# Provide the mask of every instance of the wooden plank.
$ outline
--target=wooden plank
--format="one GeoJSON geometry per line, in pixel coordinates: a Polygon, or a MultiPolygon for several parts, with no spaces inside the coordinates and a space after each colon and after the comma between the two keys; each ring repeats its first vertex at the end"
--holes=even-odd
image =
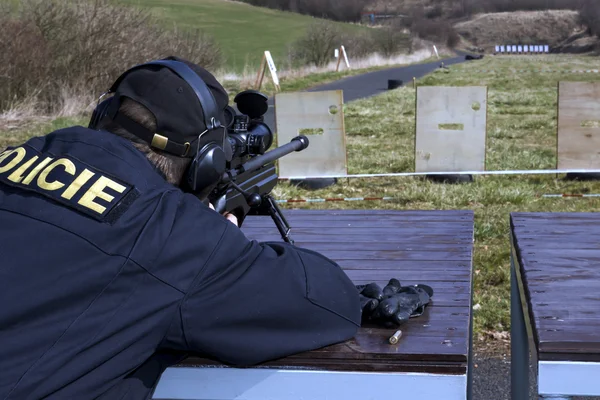
{"type": "MultiPolygon", "coordinates": [[[[451,282],[459,280],[465,281],[469,279],[469,271],[449,271],[444,273],[442,278],[439,271],[421,271],[417,270],[415,271],[403,271],[402,275],[399,279],[403,278],[407,280],[421,280],[425,283],[434,279],[451,282]]],[[[390,270],[345,270],[346,274],[353,280],[359,280],[370,279],[376,281],[384,280],[390,277],[394,273],[390,273],[390,270]]],[[[337,259],[336,262],[340,263],[337,259]]]]}
{"type": "MultiPolygon", "coordinates": [[[[403,243],[411,244],[426,241],[429,243],[457,243],[466,244],[473,243],[473,237],[467,234],[456,233],[455,235],[451,235],[440,233],[420,233],[417,237],[417,232],[412,232],[416,236],[407,238],[403,243]]],[[[326,232],[322,230],[316,235],[314,231],[310,232],[298,232],[292,225],[291,232],[294,237],[298,241],[321,241],[337,241],[341,238],[346,241],[348,240],[348,235],[342,237],[339,233],[345,233],[349,234],[353,232],[326,232]]],[[[390,234],[386,231],[377,233],[372,232],[368,235],[362,236],[358,234],[354,234],[351,239],[357,242],[364,243],[385,241],[390,239],[390,234]]],[[[268,228],[260,229],[247,228],[241,227],[248,237],[255,238],[271,237],[280,234],[276,231],[267,231],[268,228]]],[[[277,236],[277,240],[281,240],[281,236],[277,236]]]]}
{"type": "Polygon", "coordinates": [[[600,265],[600,250],[591,248],[594,235],[600,239],[600,213],[516,213],[511,215],[511,228],[515,237],[521,275],[525,288],[526,300],[530,309],[535,339],[541,359],[563,359],[568,355],[572,361],[583,360],[578,354],[584,354],[587,361],[594,359],[600,360],[600,265]]]}
{"type": "Polygon", "coordinates": [[[534,220],[525,222],[526,226],[517,222],[515,225],[521,227],[526,228],[525,231],[546,231],[550,229],[559,229],[564,226],[570,227],[573,226],[579,226],[580,224],[589,225],[594,225],[594,222],[599,221],[598,216],[591,216],[591,215],[584,218],[577,218],[571,219],[565,216],[553,218],[553,225],[549,226],[542,220],[534,220]]]}
{"type": "MultiPolygon", "coordinates": [[[[424,235],[418,236],[412,236],[402,240],[402,242],[393,242],[394,238],[389,235],[383,234],[378,235],[360,236],[355,236],[351,239],[358,244],[365,244],[389,242],[398,243],[400,246],[413,247],[417,245],[424,250],[429,246],[462,245],[470,245],[474,242],[472,236],[465,235],[459,237],[458,235],[450,237],[441,235],[437,236],[424,235]]],[[[347,243],[348,239],[346,237],[338,235],[296,235],[292,227],[291,234],[296,244],[306,247],[313,243],[347,243]]],[[[259,232],[255,231],[250,235],[246,235],[251,239],[262,241],[280,241],[281,237],[278,232],[269,230],[270,231],[259,232]]]]}
{"type": "Polygon", "coordinates": [[[374,218],[381,215],[402,218],[441,219],[460,216],[468,218],[474,215],[473,210],[403,210],[401,211],[390,209],[305,209],[288,209],[284,211],[289,216],[297,215],[305,218],[311,216],[328,216],[335,215],[347,218],[358,216],[370,217],[374,218]]]}
{"type": "MultiPolygon", "coordinates": [[[[589,235],[572,237],[572,241],[567,242],[562,244],[564,249],[595,249],[600,250],[600,234],[594,235],[589,235]]],[[[551,242],[539,243],[539,240],[527,240],[527,239],[520,242],[520,247],[523,249],[534,248],[536,249],[555,248],[555,243],[551,242]]]]}
{"type": "Polygon", "coordinates": [[[538,222],[543,223],[548,220],[557,221],[563,220],[574,221],[586,221],[590,219],[598,219],[599,217],[598,212],[515,212],[511,214],[511,218],[514,224],[525,223],[529,226],[532,223],[538,222]]]}
{"type": "Polygon", "coordinates": [[[486,132],[487,118],[487,87],[455,87],[420,86],[417,88],[416,119],[415,172],[471,171],[485,171],[486,132]]]}
{"type": "MultiPolygon", "coordinates": [[[[595,280],[600,279],[600,271],[587,270],[585,269],[576,270],[572,268],[557,267],[556,265],[549,265],[544,267],[544,269],[538,270],[531,270],[526,272],[525,275],[528,281],[533,281],[540,280],[544,281],[551,280],[561,280],[574,279],[587,280],[591,279],[595,280]],[[563,276],[557,277],[557,273],[563,276]],[[548,271],[551,267],[553,271],[548,271]]],[[[564,295],[560,297],[564,297],[564,295]]]]}
{"type": "MultiPolygon", "coordinates": [[[[335,250],[355,249],[358,247],[363,247],[375,250],[417,251],[446,252],[452,252],[463,253],[465,248],[465,242],[431,242],[423,243],[423,241],[416,240],[398,242],[397,239],[387,237],[387,240],[372,242],[367,242],[360,239],[353,243],[349,243],[343,238],[327,242],[323,241],[314,241],[311,237],[310,241],[302,240],[296,240],[294,244],[298,247],[307,248],[317,251],[322,249],[335,250]],[[356,245],[360,242],[360,246],[356,245]]],[[[261,240],[266,237],[281,240],[281,238],[274,235],[265,236],[260,235],[261,240]]],[[[401,262],[404,260],[394,261],[392,262],[401,262]]]]}
{"type": "MultiPolygon", "coordinates": [[[[420,221],[437,221],[468,222],[473,214],[472,210],[425,210],[421,211],[405,210],[399,215],[398,210],[358,209],[301,209],[291,208],[285,210],[285,214],[290,216],[301,215],[303,220],[324,220],[337,221],[339,216],[343,216],[345,221],[376,221],[397,220],[417,222],[420,221]]],[[[263,219],[252,219],[253,223],[261,223],[263,219]]]]}
{"type": "MultiPolygon", "coordinates": [[[[369,228],[360,229],[350,226],[338,226],[332,229],[314,228],[311,227],[301,228],[296,227],[290,223],[292,227],[293,231],[296,235],[303,234],[325,236],[332,235],[357,236],[361,237],[373,234],[384,235],[392,232],[397,235],[417,234],[419,230],[409,227],[404,227],[393,229],[393,231],[390,228],[374,226],[369,228]]],[[[424,236],[450,236],[457,231],[447,226],[439,226],[427,231],[422,230],[424,236]]],[[[253,227],[249,226],[242,229],[249,234],[259,234],[265,229],[261,227],[253,227]]],[[[467,235],[462,236],[467,238],[467,235]]]]}
{"type": "MultiPolygon", "coordinates": [[[[338,218],[326,219],[318,219],[304,219],[295,222],[293,228],[322,228],[335,229],[344,227],[373,229],[371,228],[388,229],[392,229],[395,231],[398,229],[410,229],[416,231],[427,231],[431,229],[439,229],[441,224],[440,220],[426,221],[419,221],[417,222],[391,218],[383,220],[378,220],[374,219],[369,221],[362,218],[356,218],[352,220],[348,220],[344,219],[343,221],[338,218]]],[[[249,224],[247,228],[263,228],[272,224],[272,221],[264,221],[260,224],[256,223],[249,224]]],[[[453,222],[452,227],[456,229],[464,228],[469,229],[470,225],[468,222],[453,222]]]]}
{"type": "Polygon", "coordinates": [[[537,294],[542,293],[553,293],[557,291],[565,291],[563,292],[575,291],[580,294],[580,298],[584,297],[587,294],[596,292],[598,289],[598,282],[593,281],[586,279],[573,279],[551,278],[553,279],[529,281],[528,286],[531,291],[537,294]]]}
{"type": "MultiPolygon", "coordinates": [[[[547,285],[546,287],[549,291],[543,290],[536,290],[529,285],[529,289],[535,293],[535,302],[541,304],[556,303],[565,305],[564,296],[558,297],[555,292],[555,285],[547,285]]],[[[590,304],[593,302],[600,301],[600,290],[582,290],[578,292],[577,298],[580,300],[582,306],[590,304]]],[[[565,291],[562,293],[569,293],[569,289],[559,286],[559,289],[565,291]]],[[[600,319],[600,310],[596,304],[596,309],[598,309],[600,319]]],[[[596,282],[596,289],[598,289],[598,285],[596,282]]]]}
{"type": "Polygon", "coordinates": [[[573,332],[577,332],[584,333],[590,332],[590,328],[596,328],[600,322],[600,318],[596,316],[592,318],[587,319],[583,318],[571,318],[570,316],[565,319],[554,319],[552,320],[548,319],[540,320],[537,325],[539,329],[548,329],[561,330],[568,329],[573,332]]]}
{"type": "Polygon", "coordinates": [[[278,93],[275,97],[275,114],[277,138],[278,145],[283,145],[299,135],[305,135],[309,140],[309,147],[304,151],[292,153],[278,161],[278,176],[283,179],[296,176],[320,176],[333,175],[342,176],[347,174],[347,160],[342,89],[333,91],[278,93]],[[314,130],[320,133],[312,134],[305,130],[314,130]]]}
{"type": "Polygon", "coordinates": [[[558,169],[600,169],[600,154],[597,150],[600,146],[600,82],[559,82],[558,115],[558,169]]]}
{"type": "Polygon", "coordinates": [[[378,260],[390,260],[399,259],[421,261],[439,260],[442,261],[470,261],[469,252],[445,252],[439,251],[435,252],[431,251],[428,252],[414,251],[380,250],[328,250],[322,249],[320,252],[330,258],[340,262],[344,260],[363,260],[368,262],[378,260]]]}
{"type": "MultiPolygon", "coordinates": [[[[366,262],[363,260],[345,260],[341,265],[344,270],[354,269],[367,270],[374,269],[403,271],[408,270],[437,271],[437,272],[449,270],[464,271],[468,263],[459,261],[437,260],[419,260],[415,262],[414,260],[403,260],[399,261],[391,260],[370,260],[366,262]]],[[[317,249],[311,248],[313,250],[318,251],[317,249]]]]}
{"type": "MultiPolygon", "coordinates": [[[[534,301],[533,299],[530,303],[537,308],[536,315],[539,316],[553,316],[559,312],[565,312],[567,316],[571,316],[571,309],[566,305],[564,301],[556,300],[555,301],[538,299],[536,296],[534,301]]],[[[581,301],[581,305],[577,310],[577,312],[589,312],[589,316],[592,318],[599,318],[600,314],[598,310],[598,302],[592,302],[588,300],[587,302],[581,301]]]]}
{"type": "Polygon", "coordinates": [[[553,310],[540,308],[534,312],[536,316],[535,319],[539,321],[546,320],[563,320],[568,318],[581,319],[597,319],[597,310],[588,308],[587,309],[571,308],[551,309],[553,310]]]}

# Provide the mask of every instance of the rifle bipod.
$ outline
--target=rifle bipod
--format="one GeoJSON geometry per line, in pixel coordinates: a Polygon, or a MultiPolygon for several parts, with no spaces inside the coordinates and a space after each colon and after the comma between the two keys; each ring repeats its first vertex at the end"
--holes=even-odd
{"type": "Polygon", "coordinates": [[[262,196],[262,201],[258,211],[265,216],[265,213],[271,216],[284,241],[290,244],[294,244],[293,240],[290,236],[291,227],[285,218],[281,210],[274,199],[270,194],[262,196]]]}
{"type": "MultiPolygon", "coordinates": [[[[244,196],[246,202],[250,208],[249,215],[268,215],[272,218],[284,241],[290,244],[294,244],[294,242],[290,236],[291,227],[285,218],[281,210],[273,197],[269,194],[261,195],[257,193],[249,193],[245,191],[233,181],[230,182],[231,186],[244,196]]],[[[221,205],[224,209],[225,203],[225,197],[222,197],[221,205]]]]}

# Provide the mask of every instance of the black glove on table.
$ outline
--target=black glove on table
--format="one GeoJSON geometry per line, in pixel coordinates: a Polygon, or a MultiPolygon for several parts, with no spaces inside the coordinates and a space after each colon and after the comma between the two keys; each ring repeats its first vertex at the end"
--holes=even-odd
{"type": "Polygon", "coordinates": [[[363,322],[371,321],[382,325],[385,327],[394,327],[402,325],[412,317],[417,317],[423,314],[425,308],[433,294],[433,289],[426,285],[404,286],[396,279],[391,279],[383,289],[375,283],[371,283],[367,285],[357,285],[361,304],[363,322]]]}

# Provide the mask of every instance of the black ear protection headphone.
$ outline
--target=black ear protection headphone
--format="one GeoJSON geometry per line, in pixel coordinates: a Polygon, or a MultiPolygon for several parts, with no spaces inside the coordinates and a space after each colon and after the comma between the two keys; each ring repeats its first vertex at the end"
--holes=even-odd
{"type": "Polygon", "coordinates": [[[167,67],[185,81],[192,88],[200,103],[203,113],[206,130],[200,133],[198,139],[190,143],[177,143],[160,134],[148,130],[136,122],[118,112],[121,101],[115,96],[102,101],[93,112],[88,128],[96,130],[99,122],[107,116],[128,131],[150,144],[150,146],[181,157],[188,157],[195,150],[195,155],[184,180],[184,187],[198,196],[201,200],[205,200],[208,195],[218,183],[226,169],[226,164],[231,156],[231,146],[227,142],[226,128],[220,123],[218,106],[212,93],[204,81],[189,67],[184,63],[173,60],[158,60],[135,66],[122,74],[115,82],[108,91],[100,97],[99,101],[107,94],[115,92],[123,78],[131,71],[150,65],[167,67]]]}

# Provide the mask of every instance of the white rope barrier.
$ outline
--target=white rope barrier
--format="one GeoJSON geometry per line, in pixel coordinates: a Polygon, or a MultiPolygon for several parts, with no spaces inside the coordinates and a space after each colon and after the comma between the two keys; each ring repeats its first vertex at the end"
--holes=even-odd
{"type": "Polygon", "coordinates": [[[555,170],[511,170],[489,171],[458,171],[436,172],[418,172],[396,173],[366,174],[336,175],[306,176],[298,176],[282,178],[278,178],[281,180],[298,180],[321,179],[333,179],[356,178],[390,177],[432,176],[433,175],[532,175],[555,174],[577,173],[584,174],[595,173],[600,174],[600,170],[570,169],[557,169],[555,170]]]}

